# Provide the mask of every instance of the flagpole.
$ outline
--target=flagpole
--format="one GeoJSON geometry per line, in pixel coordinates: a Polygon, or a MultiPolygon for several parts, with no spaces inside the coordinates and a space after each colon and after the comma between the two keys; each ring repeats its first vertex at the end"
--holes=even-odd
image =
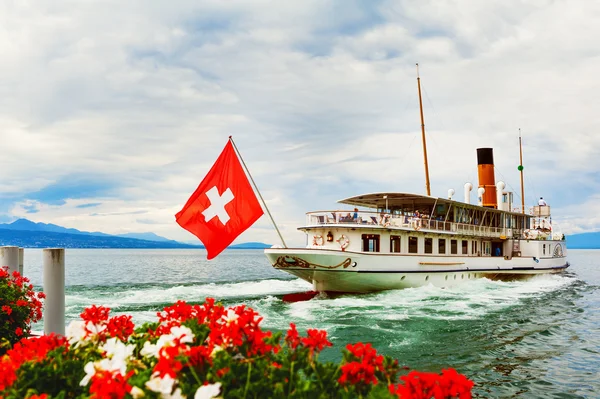
{"type": "Polygon", "coordinates": [[[243,166],[251,181],[261,201],[275,228],[284,247],[288,248],[283,238],[281,233],[276,224],[256,184],[240,153],[232,137],[233,136],[229,136],[229,140],[230,140],[235,150],[237,155],[241,161],[243,166]]]}

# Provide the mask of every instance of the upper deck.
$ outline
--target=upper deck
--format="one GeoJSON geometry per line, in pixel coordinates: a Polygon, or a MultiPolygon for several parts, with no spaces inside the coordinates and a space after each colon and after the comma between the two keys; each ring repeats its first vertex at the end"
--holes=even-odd
{"type": "MultiPolygon", "coordinates": [[[[384,228],[388,229],[419,230],[439,233],[454,234],[477,237],[506,238],[515,238],[522,237],[525,231],[532,228],[531,221],[536,215],[519,213],[509,210],[511,203],[503,207],[508,210],[491,208],[447,199],[407,193],[373,193],[344,199],[337,202],[354,206],[354,210],[320,211],[307,213],[306,225],[300,228],[302,230],[330,225],[335,225],[353,228],[359,227],[373,229],[384,228]],[[359,206],[369,210],[358,210],[359,206]]],[[[537,214],[549,214],[549,207],[536,207],[537,214]]]]}

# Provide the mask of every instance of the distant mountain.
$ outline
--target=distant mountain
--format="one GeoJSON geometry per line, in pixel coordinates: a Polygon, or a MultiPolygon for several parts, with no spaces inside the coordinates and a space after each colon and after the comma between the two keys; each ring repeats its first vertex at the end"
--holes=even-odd
{"type": "Polygon", "coordinates": [[[600,232],[592,232],[588,233],[584,233],[569,235],[567,237],[567,245],[569,249],[600,249],[600,232]]]}
{"type": "Polygon", "coordinates": [[[177,242],[155,234],[155,233],[148,232],[146,233],[129,233],[114,235],[118,237],[131,238],[140,239],[144,240],[160,242],[177,242]]]}
{"type": "Polygon", "coordinates": [[[89,235],[100,236],[109,236],[109,234],[98,232],[86,232],[82,231],[72,228],[65,228],[54,224],[38,223],[33,222],[26,219],[19,219],[9,224],[0,224],[0,229],[14,230],[29,231],[38,231],[75,234],[89,235]]]}
{"type": "Polygon", "coordinates": [[[271,245],[258,242],[247,242],[249,243],[244,243],[232,245],[227,248],[234,249],[260,249],[271,248],[271,245]]]}
{"type": "Polygon", "coordinates": [[[99,236],[95,235],[61,233],[55,232],[0,229],[0,246],[17,246],[27,248],[125,248],[201,248],[204,246],[196,246],[174,242],[161,242],[144,240],[106,235],[99,236]]]}
{"type": "MultiPolygon", "coordinates": [[[[14,222],[7,224],[0,224],[0,246],[13,246],[43,248],[57,247],[74,248],[205,248],[200,244],[182,243],[159,236],[154,233],[129,233],[118,235],[111,235],[99,232],[86,232],[71,228],[66,228],[53,224],[37,223],[24,219],[19,219],[14,222]]],[[[230,246],[231,249],[258,249],[269,248],[271,245],[255,242],[234,245],[230,246]]]]}

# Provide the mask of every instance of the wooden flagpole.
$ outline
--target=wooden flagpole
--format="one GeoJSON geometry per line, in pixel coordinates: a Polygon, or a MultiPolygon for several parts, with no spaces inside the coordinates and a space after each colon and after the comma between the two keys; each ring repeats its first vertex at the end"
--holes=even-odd
{"type": "Polygon", "coordinates": [[[284,248],[288,248],[277,225],[276,224],[256,184],[240,153],[232,137],[233,136],[229,136],[229,140],[230,140],[235,150],[238,157],[241,161],[243,166],[251,181],[263,205],[275,228],[284,247],[284,248]]]}

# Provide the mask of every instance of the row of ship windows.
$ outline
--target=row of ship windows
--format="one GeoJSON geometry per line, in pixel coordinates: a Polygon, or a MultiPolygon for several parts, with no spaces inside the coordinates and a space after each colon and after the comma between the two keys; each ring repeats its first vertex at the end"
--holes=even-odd
{"type": "MultiPolygon", "coordinates": [[[[408,236],[408,253],[419,254],[417,253],[434,254],[434,238],[425,237],[421,242],[417,236],[408,236]],[[421,246],[423,246],[423,251],[421,252],[421,246]]],[[[478,255],[478,241],[472,240],[464,240],[450,239],[450,254],[478,255]],[[469,246],[472,251],[469,253],[469,246]],[[459,250],[459,242],[460,244],[460,253],[459,250]]],[[[362,234],[362,252],[380,252],[380,235],[376,234],[362,234]]],[[[390,235],[389,253],[402,253],[401,245],[403,237],[390,235]]],[[[437,243],[436,254],[447,254],[447,243],[448,239],[444,238],[438,238],[437,243]]],[[[489,255],[490,248],[487,244],[485,247],[485,253],[489,255]]]]}

